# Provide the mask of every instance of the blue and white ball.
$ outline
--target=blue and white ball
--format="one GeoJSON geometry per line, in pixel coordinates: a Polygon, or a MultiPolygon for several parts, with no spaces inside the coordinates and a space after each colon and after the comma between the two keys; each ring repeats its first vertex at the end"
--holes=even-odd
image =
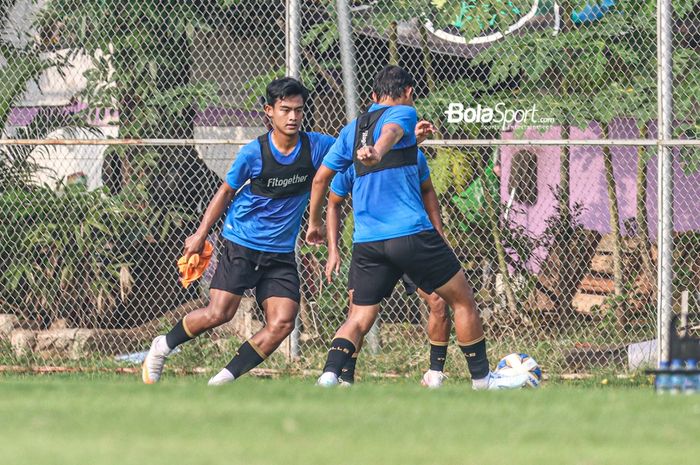
{"type": "Polygon", "coordinates": [[[498,363],[495,371],[502,376],[509,376],[527,373],[528,377],[526,385],[533,388],[537,388],[540,384],[542,379],[542,372],[537,362],[527,354],[519,353],[512,353],[502,358],[498,363]]]}

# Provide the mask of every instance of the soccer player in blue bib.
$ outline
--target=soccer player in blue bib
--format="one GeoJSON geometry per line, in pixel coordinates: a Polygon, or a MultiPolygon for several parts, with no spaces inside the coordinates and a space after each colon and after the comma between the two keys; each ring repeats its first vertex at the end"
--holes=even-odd
{"type": "Polygon", "coordinates": [[[316,244],[323,242],[322,203],[329,185],[336,172],[343,172],[353,166],[357,175],[352,191],[355,226],[350,274],[354,285],[353,310],[332,341],[323,373],[316,383],[322,386],[338,385],[338,377],[348,358],[354,354],[359,341],[370,329],[378,313],[381,300],[387,296],[403,273],[407,274],[416,285],[427,293],[435,292],[442,297],[453,311],[457,341],[466,358],[474,389],[496,389],[524,386],[528,376],[502,377],[490,372],[483,329],[471,288],[454,253],[430,222],[422,203],[415,131],[417,116],[413,103],[414,80],[408,72],[396,66],[388,66],[376,76],[373,86],[373,104],[368,111],[342,129],[337,141],[326,156],[313,181],[309,225],[306,238],[309,243],[316,244]]]}
{"type": "MultiPolygon", "coordinates": [[[[417,293],[426,303],[429,309],[427,331],[430,344],[430,366],[421,379],[421,384],[432,389],[441,387],[446,377],[444,373],[451,324],[447,307],[445,302],[437,293],[428,294],[418,288],[405,274],[402,279],[406,295],[417,293]]],[[[332,181],[326,210],[326,218],[328,249],[328,259],[326,265],[326,276],[330,284],[334,273],[338,275],[341,260],[339,251],[340,211],[345,200],[350,195],[356,177],[354,167],[350,166],[346,171],[335,176],[332,181]]],[[[443,236],[440,208],[435,190],[431,181],[429,167],[423,153],[418,150],[418,173],[423,204],[427,214],[436,231],[443,236]]],[[[357,345],[355,354],[345,363],[339,377],[340,384],[353,384],[357,358],[361,348],[362,338],[357,345]]],[[[354,311],[352,296],[354,292],[354,284],[351,278],[348,283],[350,298],[350,314],[354,311]]],[[[430,133],[433,125],[422,120],[421,125],[430,133]]],[[[424,130],[416,130],[417,134],[424,130]]]]}
{"type": "Polygon", "coordinates": [[[312,180],[325,155],[336,139],[317,133],[300,131],[309,92],[299,81],[291,78],[273,80],[267,87],[265,111],[272,125],[272,130],[241,148],[224,182],[210,203],[196,232],[185,240],[185,257],[201,252],[210,230],[223,213],[227,211],[222,234],[224,246],[211,285],[209,305],[189,313],[166,334],[155,338],[144,362],[142,372],[143,381],[149,384],[159,382],[166,357],[178,346],[211,329],[231,320],[237,310],[245,290],[255,288],[256,299],[265,312],[266,325],[241,346],[229,364],[208,381],[210,385],[223,384],[234,380],[264,361],[292,331],[300,300],[300,284],[294,252],[295,242],[301,226],[302,216],[308,203],[312,180]]]}

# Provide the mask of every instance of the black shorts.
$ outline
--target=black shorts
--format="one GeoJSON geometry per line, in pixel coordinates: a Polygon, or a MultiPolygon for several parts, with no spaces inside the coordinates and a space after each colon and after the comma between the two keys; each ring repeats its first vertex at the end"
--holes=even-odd
{"type": "MultiPolygon", "coordinates": [[[[405,294],[409,296],[414,294],[418,289],[414,282],[404,273],[401,277],[401,280],[404,286],[405,294]]],[[[354,290],[354,284],[352,278],[352,274],[350,274],[348,278],[348,290],[350,291],[354,290]]],[[[384,296],[387,298],[391,295],[391,289],[388,295],[384,296]]]]}
{"type": "Polygon", "coordinates": [[[375,305],[390,294],[401,276],[404,272],[416,286],[428,294],[432,293],[447,282],[461,270],[461,265],[452,250],[435,230],[432,230],[388,240],[354,244],[350,272],[350,282],[354,286],[353,303],[359,305],[375,305]]]}
{"type": "Polygon", "coordinates": [[[403,284],[405,292],[405,294],[409,296],[412,295],[417,292],[418,288],[414,282],[412,281],[408,275],[404,273],[401,277],[401,280],[403,284]]]}
{"type": "Polygon", "coordinates": [[[245,290],[254,288],[257,302],[261,305],[263,301],[270,297],[286,297],[300,303],[300,282],[294,253],[275,253],[258,251],[234,243],[229,240],[223,239],[223,249],[219,258],[217,268],[211,282],[211,288],[225,291],[242,296],[245,290]]]}

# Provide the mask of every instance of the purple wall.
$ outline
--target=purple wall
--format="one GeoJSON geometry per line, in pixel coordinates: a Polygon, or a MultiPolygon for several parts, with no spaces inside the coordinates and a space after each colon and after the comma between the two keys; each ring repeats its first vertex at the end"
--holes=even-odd
{"type": "MultiPolygon", "coordinates": [[[[574,146],[571,150],[571,171],[570,180],[571,203],[580,202],[584,208],[581,220],[584,227],[604,234],[611,232],[608,196],[601,147],[590,147],[574,146]]],[[[555,213],[556,201],[550,187],[559,185],[560,147],[540,147],[529,147],[538,157],[538,170],[537,177],[538,199],[534,206],[526,206],[514,202],[517,211],[511,212],[511,218],[534,235],[540,235],[546,228],[545,220],[555,213]]],[[[674,158],[674,227],[676,231],[700,231],[700,173],[685,174],[679,156],[674,158]]],[[[624,226],[626,220],[635,218],[637,147],[612,147],[613,167],[617,188],[622,234],[628,234],[624,226]]],[[[656,155],[648,161],[647,203],[649,231],[652,242],[656,239],[657,215],[656,192],[657,174],[656,155]]],[[[513,155],[525,148],[506,146],[501,149],[502,178],[500,194],[502,202],[509,201],[508,183],[513,155]]],[[[610,138],[638,138],[638,131],[630,119],[618,119],[610,125],[610,138]]],[[[571,128],[571,139],[587,140],[600,138],[600,127],[591,125],[585,130],[571,128]]],[[[560,137],[560,127],[554,127],[543,133],[535,129],[528,129],[523,138],[536,139],[556,139],[560,137]]],[[[504,133],[503,139],[513,139],[513,133],[504,133]]],[[[532,271],[537,272],[537,266],[533,264],[532,271]]],[[[648,151],[656,150],[651,146],[648,151]]]]}

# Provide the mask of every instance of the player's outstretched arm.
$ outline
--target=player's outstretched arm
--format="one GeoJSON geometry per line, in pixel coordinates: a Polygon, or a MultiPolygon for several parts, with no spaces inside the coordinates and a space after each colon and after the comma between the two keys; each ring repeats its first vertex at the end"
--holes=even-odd
{"type": "Polygon", "coordinates": [[[332,276],[339,273],[341,260],[339,251],[340,217],[342,206],[344,202],[344,198],[331,191],[329,194],[326,212],[326,227],[328,247],[328,258],[325,271],[328,283],[332,283],[332,276]]]}
{"type": "Polygon", "coordinates": [[[322,164],[313,179],[310,197],[310,208],[309,225],[307,230],[306,239],[307,243],[318,245],[324,243],[324,232],[322,218],[322,211],[323,201],[331,181],[336,172],[322,164]]]}
{"type": "Polygon", "coordinates": [[[431,178],[428,177],[421,185],[421,191],[424,207],[433,226],[438,233],[445,239],[441,217],[441,212],[439,203],[431,178]]]}
{"type": "Polygon", "coordinates": [[[383,126],[379,137],[374,146],[365,146],[360,148],[357,152],[358,160],[366,166],[373,166],[379,163],[385,154],[389,152],[395,144],[400,141],[404,134],[403,128],[399,124],[389,123],[383,126]]]}
{"type": "Polygon", "coordinates": [[[236,191],[231,188],[228,184],[224,182],[212,199],[207,208],[196,232],[185,240],[184,251],[184,255],[188,260],[190,255],[201,252],[207,237],[212,227],[225,212],[234,196],[236,191]]]}

